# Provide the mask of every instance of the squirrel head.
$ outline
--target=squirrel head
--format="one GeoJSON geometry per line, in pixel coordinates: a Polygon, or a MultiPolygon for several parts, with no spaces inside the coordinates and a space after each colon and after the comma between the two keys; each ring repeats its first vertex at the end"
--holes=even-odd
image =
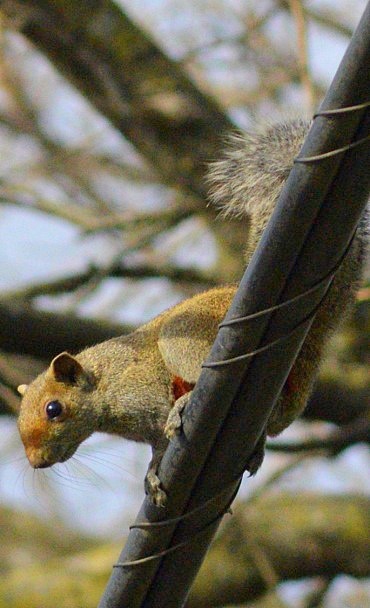
{"type": "Polygon", "coordinates": [[[53,359],[48,369],[37,377],[30,385],[20,385],[17,390],[23,395],[18,420],[18,426],[21,438],[24,445],[27,457],[32,467],[37,468],[45,468],[51,466],[57,462],[64,462],[72,456],[82,441],[91,435],[96,426],[92,404],[92,393],[96,385],[96,380],[91,372],[85,370],[79,361],[67,352],[63,352],[53,359]],[[89,410],[89,417],[85,414],[89,410]]]}

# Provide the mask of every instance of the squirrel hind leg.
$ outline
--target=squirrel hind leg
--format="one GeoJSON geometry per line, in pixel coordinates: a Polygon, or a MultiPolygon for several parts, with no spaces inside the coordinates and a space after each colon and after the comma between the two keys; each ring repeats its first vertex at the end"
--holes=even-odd
{"type": "Polygon", "coordinates": [[[152,447],[152,459],[149,464],[144,483],[146,493],[155,506],[163,508],[167,501],[167,495],[161,486],[161,482],[157,474],[159,466],[166,448],[166,446],[159,448],[152,447]]]}
{"type": "Polygon", "coordinates": [[[245,468],[249,473],[250,476],[254,476],[257,472],[261,466],[264,459],[265,453],[266,431],[263,432],[258,441],[252,453],[248,459],[246,463],[245,468]]]}

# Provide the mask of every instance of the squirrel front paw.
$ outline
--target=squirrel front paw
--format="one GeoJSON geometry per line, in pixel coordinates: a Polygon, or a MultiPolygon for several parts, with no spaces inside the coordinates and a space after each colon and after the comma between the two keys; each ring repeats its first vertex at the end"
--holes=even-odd
{"type": "Polygon", "coordinates": [[[181,432],[182,422],[182,413],[191,396],[191,392],[190,392],[183,395],[179,398],[176,401],[169,413],[166,424],[164,428],[164,433],[167,439],[171,440],[177,435],[181,432]]]}

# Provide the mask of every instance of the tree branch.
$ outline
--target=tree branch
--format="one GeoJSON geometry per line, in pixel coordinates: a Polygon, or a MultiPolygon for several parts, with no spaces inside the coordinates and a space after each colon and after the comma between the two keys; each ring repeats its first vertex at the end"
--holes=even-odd
{"type": "Polygon", "coordinates": [[[62,315],[36,310],[20,302],[14,302],[7,304],[3,302],[0,306],[0,341],[2,350],[12,353],[25,354],[46,361],[64,350],[76,352],[87,346],[131,331],[132,327],[101,321],[87,320],[69,315],[62,315]]]}
{"type": "Polygon", "coordinates": [[[303,415],[307,420],[323,420],[340,425],[346,424],[366,413],[369,409],[368,398],[369,385],[364,388],[357,388],[353,386],[349,386],[340,380],[331,380],[319,378],[315,385],[315,388],[310,398],[303,415]]]}
{"type": "Polygon", "coordinates": [[[298,67],[299,65],[300,78],[306,97],[306,106],[309,114],[313,113],[315,100],[313,83],[311,77],[308,64],[307,35],[307,30],[305,18],[305,11],[301,0],[289,0],[290,9],[296,25],[297,35],[298,67]]]}
{"type": "Polygon", "coordinates": [[[250,601],[265,592],[266,584],[254,558],[253,549],[249,543],[249,530],[253,531],[254,541],[273,564],[280,581],[315,576],[334,576],[341,573],[359,577],[368,576],[370,572],[367,556],[370,549],[370,542],[368,532],[370,505],[369,499],[358,496],[322,496],[308,493],[303,495],[277,494],[262,497],[256,502],[242,504],[236,508],[233,518],[226,523],[212,546],[193,586],[187,608],[214,608],[235,603],[239,604],[250,601]]]}
{"type": "Polygon", "coordinates": [[[92,265],[85,271],[75,275],[51,281],[28,286],[11,291],[5,292],[0,298],[0,302],[9,303],[16,300],[29,300],[44,295],[54,295],[71,292],[87,284],[91,281],[98,278],[102,279],[107,277],[118,278],[140,279],[153,278],[165,278],[178,283],[197,285],[205,289],[219,284],[220,282],[194,269],[184,269],[179,267],[142,265],[128,266],[123,261],[114,264],[106,268],[98,268],[92,265]]]}
{"type": "Polygon", "coordinates": [[[338,429],[333,430],[324,437],[313,437],[304,441],[298,442],[269,442],[266,447],[271,451],[277,452],[290,453],[315,452],[320,451],[326,454],[335,455],[344,449],[355,443],[362,442],[370,443],[370,421],[368,416],[364,416],[338,429]]]}
{"type": "Polygon", "coordinates": [[[187,189],[198,196],[204,197],[205,191],[203,180],[205,161],[214,157],[219,133],[228,131],[233,127],[224,114],[209,97],[201,93],[174,61],[165,56],[148,36],[133,23],[114,2],[98,2],[86,0],[80,3],[53,2],[37,0],[8,0],[2,3],[2,9],[10,24],[16,27],[47,55],[60,70],[89,100],[156,167],[164,182],[187,189]],[[168,114],[160,99],[164,97],[171,99],[176,111],[168,114]]]}
{"type": "MultiPolygon", "coordinates": [[[[201,207],[204,215],[213,222],[218,212],[211,206],[205,207],[206,187],[204,178],[207,162],[218,156],[222,135],[234,129],[234,125],[211,98],[196,87],[178,65],[164,54],[149,37],[141,31],[113,1],[99,2],[88,0],[79,3],[53,2],[45,0],[8,0],[0,2],[0,6],[7,24],[21,32],[47,56],[62,73],[137,149],[151,164],[164,184],[178,187],[182,194],[190,194],[195,208],[201,207]]],[[[245,241],[248,225],[237,221],[213,223],[213,229],[224,258],[223,281],[239,275],[242,270],[241,246],[245,241]]]]}

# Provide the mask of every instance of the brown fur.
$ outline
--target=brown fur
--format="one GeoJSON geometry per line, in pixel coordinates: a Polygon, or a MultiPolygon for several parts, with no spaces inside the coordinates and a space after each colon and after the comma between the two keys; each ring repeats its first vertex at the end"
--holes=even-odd
{"type": "MultiPolygon", "coordinates": [[[[129,335],[116,338],[84,350],[76,356],[60,355],[24,392],[18,424],[28,458],[34,467],[49,466],[70,457],[82,441],[95,431],[103,431],[138,441],[148,442],[153,446],[155,466],[167,442],[164,432],[167,417],[176,400],[186,403],[185,394],[197,382],[204,361],[217,334],[218,324],[222,321],[237,288],[225,287],[211,290],[187,300],[170,309],[129,335]],[[56,399],[63,405],[63,414],[54,420],[48,420],[45,409],[46,404],[56,399]]],[[[225,215],[248,216],[252,227],[247,246],[246,258],[248,262],[270,217],[279,194],[308,129],[308,125],[301,120],[268,128],[263,133],[237,137],[223,159],[214,164],[210,172],[211,194],[215,203],[223,208],[225,215]]],[[[359,282],[364,254],[364,224],[360,225],[351,248],[340,268],[299,354],[269,422],[267,432],[272,435],[281,432],[304,408],[327,340],[352,302],[359,282]]],[[[149,477],[157,490],[159,480],[154,476],[149,477]]]]}

